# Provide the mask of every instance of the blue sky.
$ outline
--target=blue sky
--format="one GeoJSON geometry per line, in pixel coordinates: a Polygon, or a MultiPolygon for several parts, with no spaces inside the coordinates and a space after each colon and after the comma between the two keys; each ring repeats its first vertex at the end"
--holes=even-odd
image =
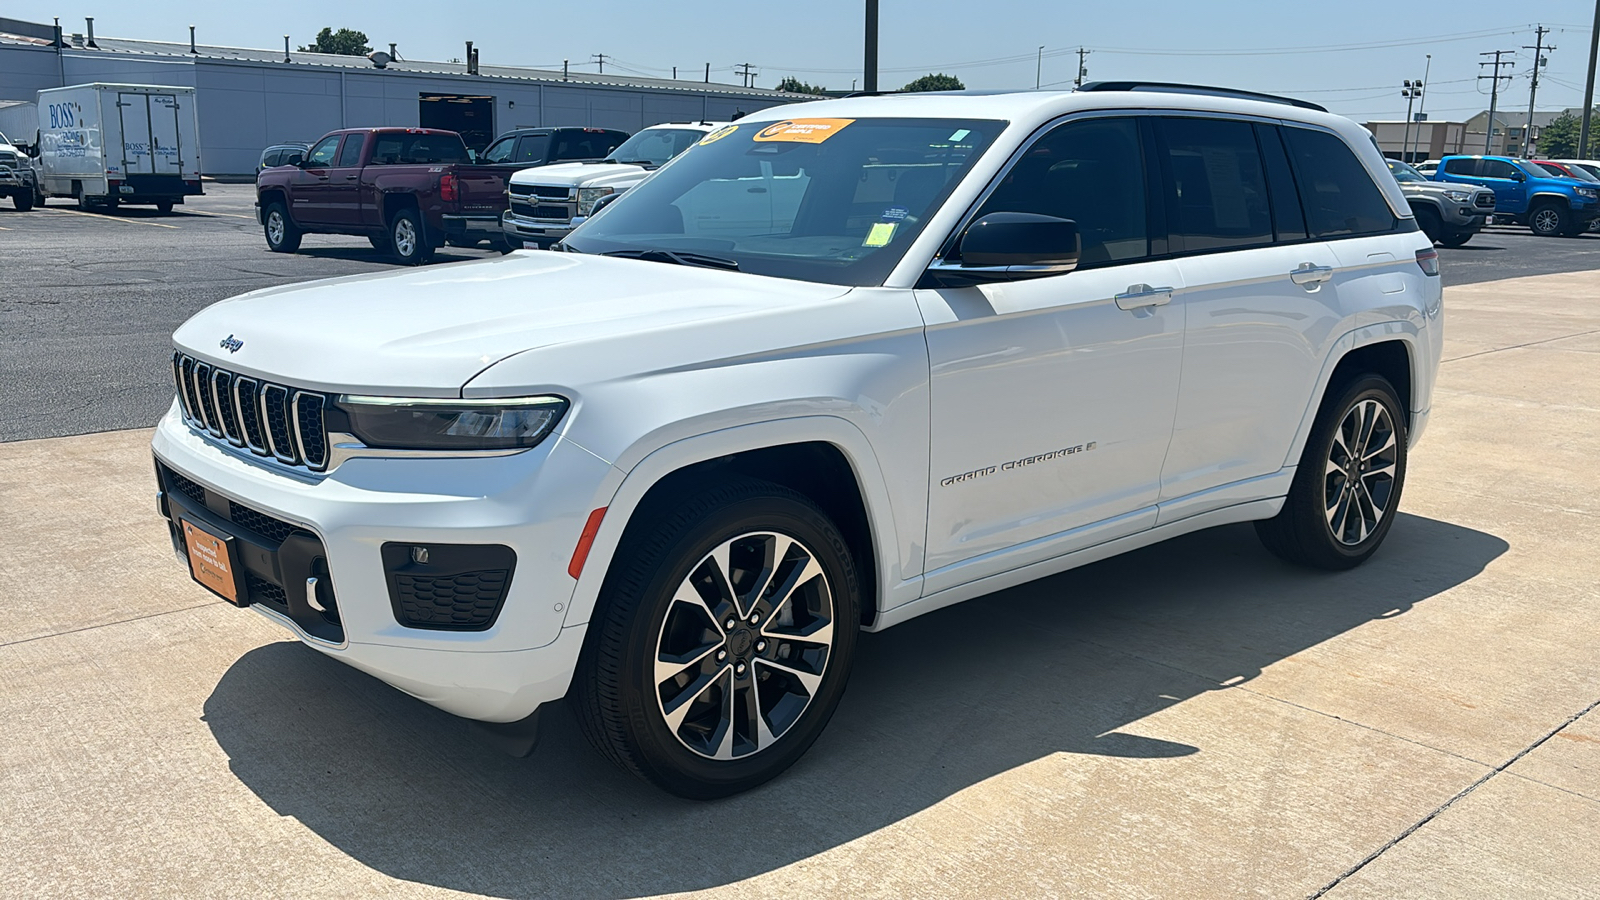
{"type": "MultiPolygon", "coordinates": [[[[1540,83],[1541,110],[1580,105],[1594,4],[1587,0],[1557,0],[1536,4],[1456,0],[1443,4],[1356,1],[1316,4],[1293,1],[1067,3],[1055,0],[882,0],[881,83],[889,88],[932,70],[956,74],[971,88],[1032,88],[1039,45],[1044,45],[1042,82],[1071,85],[1080,44],[1089,50],[1089,78],[1188,81],[1291,94],[1316,101],[1358,120],[1404,117],[1400,81],[1424,76],[1425,54],[1433,54],[1427,109],[1431,118],[1462,119],[1488,106],[1487,85],[1477,82],[1481,50],[1516,50],[1514,76],[1503,86],[1502,106],[1526,109],[1534,23],[1554,29],[1546,41],[1556,45],[1540,83]]],[[[606,3],[389,0],[383,3],[280,0],[247,4],[147,0],[131,5],[93,1],[31,6],[25,18],[60,16],[67,31],[83,31],[83,16],[95,15],[97,35],[186,41],[188,25],[196,25],[201,42],[264,48],[280,46],[285,32],[300,46],[325,25],[363,30],[376,48],[395,42],[404,58],[441,60],[461,56],[464,40],[474,40],[484,63],[559,66],[564,58],[593,72],[591,54],[606,53],[607,71],[667,77],[675,64],[683,77],[698,77],[709,61],[715,81],[738,82],[732,66],[752,62],[764,87],[789,74],[832,88],[848,88],[860,71],[863,4],[858,0],[807,0],[798,3],[612,0],[606,3]]]]}

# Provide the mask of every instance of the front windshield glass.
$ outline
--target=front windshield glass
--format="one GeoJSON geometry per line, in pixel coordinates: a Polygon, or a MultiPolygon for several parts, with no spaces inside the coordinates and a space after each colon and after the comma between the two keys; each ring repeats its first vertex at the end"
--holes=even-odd
{"type": "Polygon", "coordinates": [[[1571,178],[1588,183],[1595,183],[1600,181],[1594,174],[1577,165],[1565,164],[1565,172],[1560,168],[1553,166],[1546,166],[1546,168],[1551,168],[1556,170],[1556,174],[1571,178]]]}
{"type": "Polygon", "coordinates": [[[632,136],[609,155],[609,161],[641,163],[659,167],[705,137],[705,132],[693,129],[680,129],[661,128],[644,130],[632,136]]]}
{"type": "Polygon", "coordinates": [[[1429,180],[1414,168],[1405,162],[1391,159],[1387,161],[1389,169],[1398,182],[1428,182],[1429,180]]]}
{"type": "Polygon", "coordinates": [[[897,118],[817,119],[730,125],[711,134],[580,227],[564,241],[569,250],[587,253],[655,253],[694,254],[758,274],[843,285],[881,284],[932,215],[1006,125],[1001,121],[897,118]]]}

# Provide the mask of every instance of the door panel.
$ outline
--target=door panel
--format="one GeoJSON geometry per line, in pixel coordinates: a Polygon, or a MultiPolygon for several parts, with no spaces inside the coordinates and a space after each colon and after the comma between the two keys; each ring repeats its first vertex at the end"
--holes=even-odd
{"type": "Polygon", "coordinates": [[[168,94],[147,95],[151,147],[151,167],[155,174],[181,176],[183,172],[182,148],[178,118],[179,113],[177,96],[168,94]]]}
{"type": "Polygon", "coordinates": [[[135,93],[119,93],[117,105],[121,124],[123,169],[126,174],[153,174],[155,170],[151,150],[151,129],[149,103],[146,95],[135,93]]]}
{"type": "Polygon", "coordinates": [[[330,193],[331,173],[336,162],[341,138],[337,134],[318,142],[307,154],[304,167],[294,173],[291,179],[290,191],[293,219],[302,224],[320,225],[333,223],[335,219],[330,207],[330,193]]]}
{"type": "Polygon", "coordinates": [[[338,225],[353,226],[361,224],[362,197],[361,192],[361,160],[366,134],[350,134],[345,137],[333,166],[327,170],[328,180],[321,184],[326,200],[325,221],[338,225]]]}

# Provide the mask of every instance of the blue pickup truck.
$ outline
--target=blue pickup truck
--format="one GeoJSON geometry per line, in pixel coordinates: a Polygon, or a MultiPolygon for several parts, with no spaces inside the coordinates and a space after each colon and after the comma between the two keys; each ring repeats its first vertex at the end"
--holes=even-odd
{"type": "Polygon", "coordinates": [[[1543,236],[1576,236],[1600,224],[1600,186],[1553,175],[1526,159],[1498,156],[1444,156],[1432,177],[1435,181],[1476,185],[1492,189],[1496,199],[1494,213],[1496,221],[1508,220],[1527,225],[1535,234],[1543,236]]]}

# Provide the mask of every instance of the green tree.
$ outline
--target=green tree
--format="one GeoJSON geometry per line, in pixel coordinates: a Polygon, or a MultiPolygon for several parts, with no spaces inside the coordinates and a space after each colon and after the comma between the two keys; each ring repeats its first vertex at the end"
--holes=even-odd
{"type": "MultiPolygon", "coordinates": [[[[1572,158],[1577,156],[1581,125],[1580,119],[1570,114],[1563,114],[1538,131],[1536,146],[1537,151],[1542,157],[1555,158],[1572,158]]],[[[1594,136],[1592,130],[1591,139],[1592,145],[1594,136]]]]}
{"type": "Polygon", "coordinates": [[[341,28],[336,32],[325,26],[317,35],[316,39],[310,46],[300,46],[299,51],[342,55],[365,56],[373,51],[367,43],[368,39],[364,33],[346,28],[341,28]]]}
{"type": "Polygon", "coordinates": [[[819,95],[825,94],[826,88],[820,85],[813,85],[793,77],[789,76],[782,79],[774,89],[781,91],[819,95]]]}
{"type": "Polygon", "coordinates": [[[943,73],[926,75],[912,81],[901,89],[906,92],[957,91],[965,90],[964,84],[957,78],[943,73]]]}

